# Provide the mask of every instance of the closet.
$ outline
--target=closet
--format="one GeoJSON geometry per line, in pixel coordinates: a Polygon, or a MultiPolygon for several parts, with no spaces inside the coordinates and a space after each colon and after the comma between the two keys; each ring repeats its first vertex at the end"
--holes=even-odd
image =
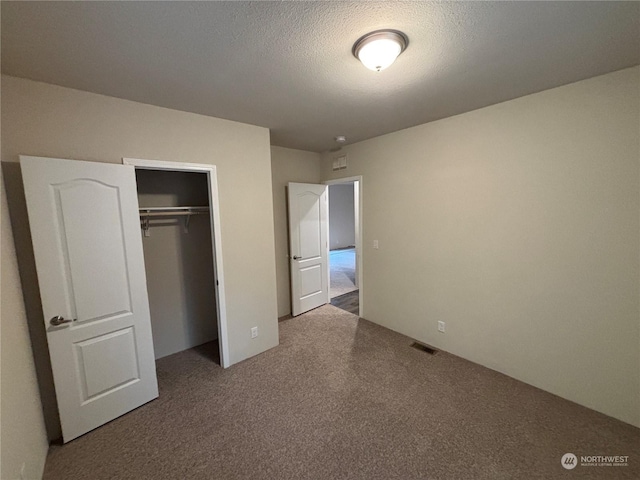
{"type": "Polygon", "coordinates": [[[136,168],[136,179],[142,237],[155,358],[161,358],[200,345],[215,341],[215,361],[219,363],[217,303],[214,273],[214,256],[212,236],[208,177],[207,173],[145,169],[136,168]]]}

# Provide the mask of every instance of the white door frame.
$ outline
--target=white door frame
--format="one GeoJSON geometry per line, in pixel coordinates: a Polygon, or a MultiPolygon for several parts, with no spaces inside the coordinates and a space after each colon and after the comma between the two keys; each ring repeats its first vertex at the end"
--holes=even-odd
{"type": "Polygon", "coordinates": [[[213,254],[213,262],[214,282],[217,287],[216,296],[220,361],[223,368],[230,367],[230,362],[224,280],[224,276],[221,235],[220,210],[218,195],[218,187],[216,165],[200,164],[129,158],[122,158],[122,164],[131,165],[138,169],[204,173],[207,174],[209,190],[210,219],[213,254]]]}
{"type": "MultiPolygon", "coordinates": [[[[357,283],[359,295],[359,317],[365,318],[363,291],[363,256],[362,243],[363,221],[363,178],[360,174],[359,176],[354,176],[324,181],[323,183],[327,185],[333,185],[350,183],[354,183],[354,189],[357,189],[357,195],[353,195],[357,205],[354,205],[355,221],[355,232],[356,254],[356,269],[357,283]]],[[[330,203],[330,194],[329,201],[330,203]]]]}

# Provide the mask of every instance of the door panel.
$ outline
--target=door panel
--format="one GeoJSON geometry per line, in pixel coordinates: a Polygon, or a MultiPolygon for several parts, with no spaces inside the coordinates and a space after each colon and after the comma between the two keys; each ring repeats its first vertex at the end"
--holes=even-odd
{"type": "Polygon", "coordinates": [[[69,303],[75,305],[78,322],[84,323],[131,311],[130,288],[125,257],[122,225],[119,221],[123,214],[120,202],[119,188],[92,181],[81,179],[53,186],[57,217],[56,232],[64,254],[68,259],[69,303]],[[98,223],[94,219],[103,219],[98,223]]]}
{"type": "Polygon", "coordinates": [[[83,404],[96,399],[133,382],[139,381],[139,372],[137,366],[138,361],[133,328],[129,327],[122,330],[79,342],[75,344],[76,352],[76,365],[81,373],[80,379],[83,395],[83,404]],[[106,361],[110,362],[110,368],[105,370],[104,365],[106,361]]]}
{"type": "Polygon", "coordinates": [[[292,300],[292,314],[295,316],[329,302],[328,263],[328,187],[324,185],[289,183],[288,188],[289,213],[290,257],[292,300]]]}
{"type": "Polygon", "coordinates": [[[302,298],[321,292],[322,288],[322,269],[320,263],[309,267],[303,268],[300,269],[300,279],[301,289],[300,294],[302,298]]]}
{"type": "Polygon", "coordinates": [[[309,191],[303,191],[296,196],[300,227],[298,228],[299,244],[299,255],[304,258],[321,257],[322,237],[322,230],[319,226],[321,221],[321,208],[322,204],[317,193],[309,191]]]}
{"type": "Polygon", "coordinates": [[[21,165],[48,342],[64,441],[69,441],[155,398],[158,394],[140,229],[134,169],[128,166],[35,157],[20,157],[21,165]],[[53,325],[51,319],[57,316],[64,317],[65,323],[53,325]]]}

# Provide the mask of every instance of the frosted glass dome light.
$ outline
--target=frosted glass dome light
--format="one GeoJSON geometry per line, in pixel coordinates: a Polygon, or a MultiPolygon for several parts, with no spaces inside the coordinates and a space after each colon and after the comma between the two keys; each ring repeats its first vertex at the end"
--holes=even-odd
{"type": "Polygon", "coordinates": [[[406,48],[408,44],[408,39],[404,33],[394,30],[380,30],[367,34],[362,37],[354,44],[353,51],[354,56],[360,60],[366,68],[376,71],[380,71],[390,66],[396,59],[406,48]]]}

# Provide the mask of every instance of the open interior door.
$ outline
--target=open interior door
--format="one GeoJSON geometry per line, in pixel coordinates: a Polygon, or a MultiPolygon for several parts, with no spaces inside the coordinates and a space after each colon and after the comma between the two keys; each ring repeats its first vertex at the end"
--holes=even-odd
{"type": "Polygon", "coordinates": [[[21,156],[20,160],[48,342],[64,442],[71,440],[157,397],[158,393],[139,218],[134,167],[99,163],[21,156]]]}
{"type": "Polygon", "coordinates": [[[288,183],[288,190],[291,282],[292,298],[292,315],[296,316],[329,302],[328,230],[328,186],[324,185],[293,183],[288,183]]]}

